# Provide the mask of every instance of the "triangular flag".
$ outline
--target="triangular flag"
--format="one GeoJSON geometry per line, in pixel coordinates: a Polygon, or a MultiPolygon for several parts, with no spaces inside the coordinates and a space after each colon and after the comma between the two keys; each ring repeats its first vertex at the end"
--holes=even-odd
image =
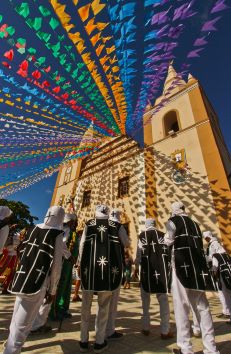
{"type": "Polygon", "coordinates": [[[97,15],[101,10],[102,12],[102,9],[107,5],[105,4],[100,4],[100,0],[93,0],[91,5],[92,7],[92,9],[94,13],[94,15],[97,15]]]}
{"type": "Polygon", "coordinates": [[[80,16],[83,22],[84,22],[88,19],[89,15],[89,12],[91,4],[88,4],[84,6],[79,9],[78,10],[80,16]]]}

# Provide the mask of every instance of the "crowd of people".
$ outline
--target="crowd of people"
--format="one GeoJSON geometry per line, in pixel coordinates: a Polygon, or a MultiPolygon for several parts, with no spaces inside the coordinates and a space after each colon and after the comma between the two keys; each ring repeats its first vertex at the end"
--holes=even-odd
{"type": "Polygon", "coordinates": [[[122,282],[125,289],[130,289],[133,263],[135,267],[133,277],[140,280],[140,292],[143,312],[141,326],[141,331],[144,336],[149,336],[151,327],[150,310],[151,294],[156,294],[160,309],[160,337],[165,341],[175,336],[170,324],[170,314],[168,294],[172,293],[176,327],[176,340],[178,348],[172,349],[175,354],[193,354],[191,335],[190,313],[192,313],[193,321],[192,329],[195,336],[201,336],[205,354],[219,354],[215,341],[213,322],[205,291],[217,291],[222,305],[221,318],[227,318],[227,323],[231,325],[231,258],[216,237],[209,231],[201,232],[200,227],[186,212],[183,202],[174,202],[172,206],[172,214],[167,223],[165,234],[157,229],[155,220],[151,218],[146,219],[144,231],[138,237],[136,257],[134,263],[129,253],[130,241],[125,228],[120,222],[120,212],[116,209],[111,210],[105,205],[97,205],[95,212],[95,217],[87,221],[81,237],[76,231],[78,223],[76,213],[66,213],[61,206],[52,206],[48,210],[43,223],[32,226],[20,233],[15,233],[11,220],[12,211],[6,206],[0,206],[0,277],[2,284],[3,294],[14,294],[16,298],[7,341],[4,346],[3,354],[19,354],[29,333],[48,333],[52,328],[47,325],[47,320],[63,320],[72,316],[69,311],[73,278],[75,282],[73,301],[81,301],[80,353],[90,351],[89,328],[93,295],[97,295],[97,312],[95,322],[95,341],[93,349],[96,354],[106,350],[111,339],[120,339],[124,334],[117,331],[115,325],[120,289],[122,282]],[[203,239],[208,243],[206,252],[204,252],[203,239]],[[81,286],[82,300],[78,294],[81,286]]]}

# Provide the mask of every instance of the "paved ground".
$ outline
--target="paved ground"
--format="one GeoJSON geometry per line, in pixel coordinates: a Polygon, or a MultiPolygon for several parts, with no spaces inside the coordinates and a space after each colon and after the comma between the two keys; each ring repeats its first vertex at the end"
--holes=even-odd
{"type": "MultiPolygon", "coordinates": [[[[117,324],[117,329],[123,332],[124,336],[122,339],[109,343],[109,347],[106,353],[114,354],[143,353],[162,353],[164,354],[171,353],[171,348],[175,347],[175,339],[164,341],[159,338],[159,315],[157,302],[155,296],[153,296],[151,308],[152,320],[152,324],[151,335],[147,338],[140,333],[141,327],[140,315],[141,313],[141,305],[139,293],[139,289],[133,288],[128,290],[121,290],[117,324]]],[[[74,354],[79,353],[79,345],[78,347],[80,324],[80,303],[71,303],[71,310],[73,315],[72,319],[64,320],[61,331],[57,332],[58,322],[52,322],[53,330],[51,334],[47,335],[36,335],[30,336],[24,346],[23,353],[34,354],[74,354]]],[[[221,310],[218,299],[214,296],[210,296],[210,303],[213,316],[215,323],[216,340],[221,354],[231,354],[231,326],[226,324],[225,320],[216,319],[216,316],[221,310]]],[[[0,352],[2,349],[2,343],[6,340],[8,333],[8,329],[12,313],[14,296],[1,296],[0,297],[0,352]]],[[[193,339],[194,350],[196,354],[202,353],[201,339],[193,339]]],[[[90,340],[94,342],[94,316],[92,316],[90,340]]],[[[175,331],[174,318],[172,314],[171,319],[173,328],[175,331]]],[[[95,300],[92,313],[95,314],[96,303],[95,300]]]]}

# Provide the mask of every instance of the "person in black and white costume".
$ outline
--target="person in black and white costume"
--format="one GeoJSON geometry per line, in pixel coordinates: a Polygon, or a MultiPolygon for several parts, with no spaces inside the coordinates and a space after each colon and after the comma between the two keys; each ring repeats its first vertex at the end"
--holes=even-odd
{"type": "Polygon", "coordinates": [[[94,292],[97,292],[98,300],[98,307],[95,324],[96,334],[96,340],[94,346],[94,352],[99,353],[107,348],[107,341],[105,340],[106,328],[108,318],[108,314],[112,292],[120,286],[122,277],[122,249],[120,240],[118,235],[121,224],[109,220],[109,208],[105,205],[98,205],[96,208],[96,218],[88,221],[85,226],[81,240],[80,245],[79,255],[77,263],[80,267],[80,275],[82,287],[82,300],[81,323],[80,351],[85,352],[89,350],[89,326],[91,311],[91,306],[94,292]]]}
{"type": "Polygon", "coordinates": [[[63,231],[62,231],[64,215],[65,213],[63,208],[58,206],[54,206],[49,208],[43,223],[30,228],[27,233],[23,241],[20,250],[20,258],[17,270],[9,290],[12,294],[16,294],[16,298],[13,315],[11,320],[9,336],[4,349],[3,354],[19,354],[26,339],[31,329],[34,320],[45,297],[47,298],[47,302],[51,302],[55,296],[56,290],[60,275],[62,263],[63,243],[63,231]]]}
{"type": "Polygon", "coordinates": [[[150,307],[150,297],[151,293],[155,293],[160,306],[161,334],[161,339],[167,339],[175,337],[170,330],[170,311],[167,293],[169,292],[169,250],[167,246],[163,244],[163,239],[164,233],[156,229],[156,221],[152,218],[150,218],[145,221],[145,231],[140,234],[137,246],[137,250],[135,264],[135,276],[137,276],[140,267],[141,291],[142,306],[143,310],[142,325],[142,332],[145,336],[150,334],[150,315],[149,311],[150,307]]]}
{"type": "MultiPolygon", "coordinates": [[[[123,334],[115,330],[115,323],[117,312],[117,307],[119,298],[120,290],[120,285],[117,289],[112,292],[112,295],[110,303],[108,321],[107,320],[106,334],[106,338],[109,339],[117,339],[122,338],[123,334]]],[[[130,241],[129,243],[129,238],[125,229],[124,226],[120,224],[120,216],[120,211],[117,209],[112,209],[110,213],[109,220],[121,225],[120,226],[118,230],[118,235],[123,249],[129,247],[130,241]]]]}
{"type": "Polygon", "coordinates": [[[180,349],[173,349],[173,353],[194,354],[192,347],[190,335],[190,326],[189,315],[191,306],[197,318],[200,325],[205,354],[218,354],[219,352],[216,347],[215,341],[213,324],[208,302],[205,293],[206,290],[215,290],[216,288],[208,268],[203,248],[202,235],[198,224],[186,215],[184,206],[182,202],[176,202],[172,204],[172,215],[166,225],[166,233],[164,239],[165,244],[172,247],[172,291],[175,316],[177,331],[177,343],[180,349]]]}
{"type": "Polygon", "coordinates": [[[230,321],[226,323],[231,324],[231,257],[227,253],[216,237],[214,237],[211,231],[207,231],[203,232],[204,239],[208,242],[207,255],[207,261],[211,263],[213,272],[215,273],[218,280],[219,291],[218,294],[223,307],[223,314],[225,308],[227,316],[222,316],[218,315],[217,317],[224,318],[230,317],[230,321]]]}
{"type": "Polygon", "coordinates": [[[7,206],[0,206],[0,255],[1,255],[9,233],[9,224],[12,213],[11,209],[7,206]]]}

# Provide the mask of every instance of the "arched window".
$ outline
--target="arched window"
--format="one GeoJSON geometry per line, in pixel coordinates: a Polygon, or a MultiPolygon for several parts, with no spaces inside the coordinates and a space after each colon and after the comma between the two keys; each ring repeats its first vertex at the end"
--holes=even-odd
{"type": "Polygon", "coordinates": [[[172,110],[165,114],[164,119],[164,128],[165,136],[168,136],[170,132],[178,132],[180,129],[179,123],[176,111],[172,110]]]}

